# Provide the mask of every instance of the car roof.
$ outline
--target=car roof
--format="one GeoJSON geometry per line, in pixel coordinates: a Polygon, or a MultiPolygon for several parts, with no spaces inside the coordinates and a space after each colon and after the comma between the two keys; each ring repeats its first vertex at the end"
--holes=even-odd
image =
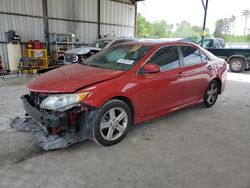
{"type": "Polygon", "coordinates": [[[194,46],[198,48],[199,48],[201,47],[196,44],[192,42],[179,40],[173,40],[175,39],[169,40],[165,40],[151,39],[149,40],[140,40],[127,43],[125,44],[132,44],[137,45],[135,44],[141,45],[145,45],[159,47],[167,45],[189,45],[194,46]]]}
{"type": "Polygon", "coordinates": [[[96,41],[107,40],[111,40],[112,41],[125,39],[138,40],[137,38],[133,37],[107,37],[99,39],[96,41]]]}

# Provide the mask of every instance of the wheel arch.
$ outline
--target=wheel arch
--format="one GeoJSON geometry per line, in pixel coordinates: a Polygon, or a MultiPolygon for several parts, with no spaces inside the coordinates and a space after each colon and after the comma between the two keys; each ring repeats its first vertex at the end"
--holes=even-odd
{"type": "Polygon", "coordinates": [[[218,77],[215,78],[211,80],[213,81],[214,79],[219,85],[219,94],[221,94],[222,84],[222,82],[220,78],[218,77]]]}
{"type": "Polygon", "coordinates": [[[117,99],[122,101],[126,103],[129,107],[131,111],[132,117],[132,122],[134,122],[135,110],[134,103],[133,105],[132,100],[127,97],[123,96],[117,96],[113,97],[107,101],[114,99],[117,99]]]}

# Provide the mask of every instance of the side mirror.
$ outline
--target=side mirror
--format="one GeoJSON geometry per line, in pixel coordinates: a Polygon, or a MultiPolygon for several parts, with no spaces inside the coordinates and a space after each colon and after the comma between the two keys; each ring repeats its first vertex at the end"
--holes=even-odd
{"type": "Polygon", "coordinates": [[[150,63],[146,63],[143,68],[144,68],[144,73],[156,73],[160,72],[160,67],[158,65],[150,63]]]}

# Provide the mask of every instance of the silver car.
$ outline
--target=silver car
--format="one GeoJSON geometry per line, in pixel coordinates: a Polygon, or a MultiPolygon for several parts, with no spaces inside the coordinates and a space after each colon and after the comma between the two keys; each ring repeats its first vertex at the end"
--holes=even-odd
{"type": "Polygon", "coordinates": [[[93,43],[87,46],[85,46],[78,48],[72,49],[65,52],[64,57],[64,64],[70,64],[75,63],[81,61],[83,61],[94,54],[97,53],[103,49],[122,43],[127,42],[137,41],[137,39],[136,38],[114,37],[110,37],[106,38],[100,39],[93,43]]]}

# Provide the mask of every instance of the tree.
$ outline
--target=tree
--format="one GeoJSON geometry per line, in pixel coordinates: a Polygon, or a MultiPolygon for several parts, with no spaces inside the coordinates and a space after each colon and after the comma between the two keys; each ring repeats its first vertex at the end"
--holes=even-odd
{"type": "MultiPolygon", "coordinates": [[[[176,29],[176,31],[171,35],[174,37],[188,38],[192,38],[194,40],[199,41],[199,38],[200,40],[202,30],[203,30],[201,26],[192,26],[189,22],[185,21],[180,22],[182,23],[177,24],[176,29]]],[[[208,37],[210,36],[209,31],[209,29],[207,29],[205,30],[206,34],[206,37],[208,37]]]]}
{"type": "Polygon", "coordinates": [[[246,17],[245,18],[244,32],[244,36],[246,36],[247,24],[248,19],[250,15],[250,10],[248,9],[246,9],[242,11],[242,16],[246,17]]]}
{"type": "Polygon", "coordinates": [[[151,23],[144,18],[139,12],[137,15],[137,36],[139,37],[146,38],[150,37],[155,38],[165,38],[170,37],[172,31],[173,25],[169,24],[167,24],[167,22],[163,20],[159,21],[155,21],[152,23],[151,23]]]}
{"type": "Polygon", "coordinates": [[[230,19],[229,17],[230,26],[232,23],[233,30],[232,34],[234,35],[235,27],[235,22],[236,18],[233,14],[230,19]]]}
{"type": "Polygon", "coordinates": [[[139,12],[137,15],[137,36],[139,37],[146,38],[150,36],[150,22],[147,21],[146,18],[144,18],[139,12]]]}
{"type": "MultiPolygon", "coordinates": [[[[201,33],[203,29],[201,26],[195,26],[197,25],[193,26],[192,27],[193,31],[197,34],[195,35],[199,35],[197,36],[201,35],[201,33]]],[[[205,36],[207,37],[211,37],[210,31],[207,27],[205,30],[205,36]]]]}
{"type": "MultiPolygon", "coordinates": [[[[185,21],[183,21],[179,24],[177,24],[176,30],[177,31],[173,32],[173,25],[169,24],[165,21],[164,20],[151,22],[147,21],[139,12],[137,15],[137,35],[138,37],[147,38],[149,37],[154,38],[163,38],[176,37],[187,38],[191,38],[197,42],[200,37],[200,35],[202,31],[202,27],[198,26],[192,26],[189,22],[185,21]]],[[[211,36],[208,29],[206,29],[206,35],[207,37],[211,36]]]]}
{"type": "Polygon", "coordinates": [[[154,38],[165,38],[170,37],[172,28],[173,28],[173,25],[168,25],[165,20],[164,22],[163,20],[161,21],[154,21],[151,25],[151,37],[154,38]]]}
{"type": "Polygon", "coordinates": [[[176,38],[177,37],[188,37],[193,36],[195,35],[196,37],[196,34],[191,26],[191,24],[190,23],[186,21],[182,21],[181,23],[177,24],[177,28],[174,34],[176,38]]]}
{"type": "Polygon", "coordinates": [[[221,35],[229,34],[230,26],[230,22],[228,18],[223,18],[225,19],[220,19],[216,21],[215,26],[214,36],[217,37],[221,37],[221,35]]]}

